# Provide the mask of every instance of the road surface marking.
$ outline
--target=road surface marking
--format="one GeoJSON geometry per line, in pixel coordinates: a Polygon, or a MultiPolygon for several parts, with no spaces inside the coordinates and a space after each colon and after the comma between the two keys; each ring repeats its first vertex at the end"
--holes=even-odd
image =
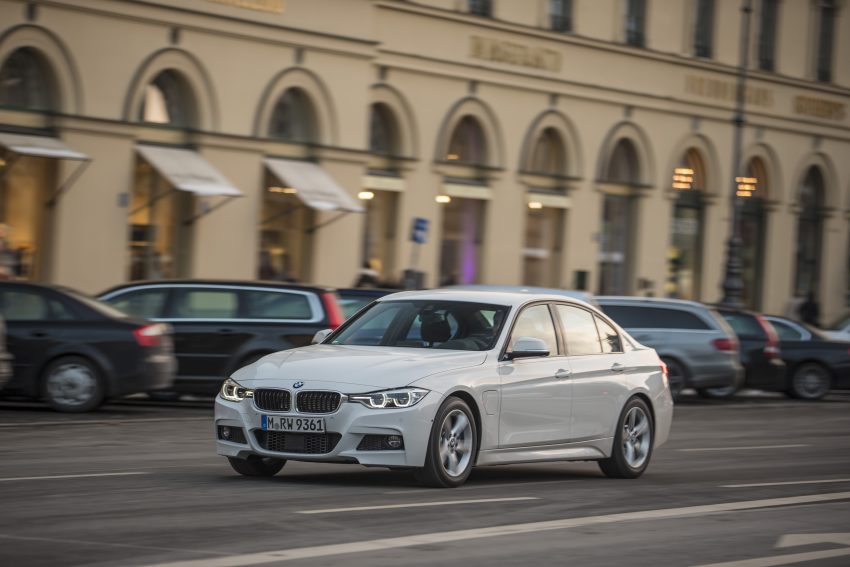
{"type": "Polygon", "coordinates": [[[63,475],[43,476],[21,477],[0,478],[0,482],[21,481],[42,480],[65,479],[79,478],[102,477],[120,476],[143,475],[150,474],[146,472],[113,472],[111,473],[97,473],[81,474],[63,475]]]}
{"type": "MultiPolygon", "coordinates": [[[[454,492],[496,488],[509,488],[517,490],[529,486],[534,486],[550,484],[562,484],[578,482],[578,480],[554,480],[552,481],[537,481],[475,485],[465,485],[454,490],[454,492]]],[[[433,493],[433,489],[432,488],[421,489],[399,490],[383,492],[386,495],[401,495],[415,493],[433,493]]]]}
{"type": "Polygon", "coordinates": [[[679,449],[680,452],[698,452],[721,451],[748,450],[776,449],[785,448],[790,448],[809,447],[809,444],[786,444],[784,445],[775,445],[753,446],[740,446],[724,447],[702,448],[695,448],[679,449]]]}
{"type": "Polygon", "coordinates": [[[117,543],[71,539],[52,538],[17,535],[5,534],[0,534],[0,539],[28,541],[38,541],[52,543],[57,543],[79,545],[98,547],[112,547],[162,551],[179,552],[189,553],[199,555],[222,556],[228,554],[221,552],[154,546],[117,543]]]}
{"type": "Polygon", "coordinates": [[[527,534],[536,534],[540,532],[631,521],[693,517],[771,507],[799,505],[842,500],[850,500],[850,491],[824,494],[744,501],[686,507],[649,510],[565,519],[440,532],[308,547],[304,547],[197,560],[176,561],[149,565],[147,567],[240,567],[270,563],[405,548],[421,545],[440,544],[469,540],[527,534]]]}
{"type": "Polygon", "coordinates": [[[341,508],[296,511],[296,513],[303,514],[319,514],[345,512],[362,511],[391,509],[425,507],[486,503],[519,501],[540,500],[536,497],[512,497],[510,498],[503,498],[464,500],[425,502],[398,504],[368,506],[341,508]]]}
{"type": "Polygon", "coordinates": [[[850,555],[850,533],[816,533],[812,534],[785,534],[779,540],[776,547],[783,548],[826,543],[844,545],[844,548],[819,551],[772,556],[702,565],[698,567],[769,567],[793,564],[850,555]]]}
{"type": "Polygon", "coordinates": [[[843,483],[850,482],[850,478],[843,478],[841,479],[830,479],[816,480],[794,481],[763,483],[741,484],[719,485],[723,488],[738,488],[761,487],[780,486],[797,485],[816,484],[839,483],[843,483]]]}
{"type": "Polygon", "coordinates": [[[39,426],[55,426],[82,425],[115,425],[136,423],[173,422],[202,421],[212,421],[209,415],[204,417],[186,417],[164,418],[137,418],[106,420],[105,419],[99,420],[44,421],[28,422],[10,422],[0,423],[0,428],[28,427],[39,426]]]}

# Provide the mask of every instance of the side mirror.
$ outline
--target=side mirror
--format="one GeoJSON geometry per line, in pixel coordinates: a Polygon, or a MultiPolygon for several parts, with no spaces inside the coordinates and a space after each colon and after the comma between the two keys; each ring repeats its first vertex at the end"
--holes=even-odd
{"type": "Polygon", "coordinates": [[[520,358],[541,357],[549,356],[550,352],[546,344],[542,339],[531,337],[519,337],[514,341],[511,352],[506,353],[506,357],[511,360],[520,358]]]}
{"type": "Polygon", "coordinates": [[[311,344],[320,344],[332,333],[332,329],[325,329],[316,332],[312,339],[311,344]]]}

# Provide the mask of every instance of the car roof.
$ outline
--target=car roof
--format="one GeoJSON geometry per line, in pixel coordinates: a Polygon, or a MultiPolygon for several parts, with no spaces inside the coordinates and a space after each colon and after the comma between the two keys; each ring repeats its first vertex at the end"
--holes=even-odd
{"type": "Polygon", "coordinates": [[[632,296],[597,296],[596,299],[600,304],[611,303],[627,303],[631,304],[664,307],[694,308],[704,310],[713,308],[712,306],[701,303],[695,301],[669,298],[644,297],[632,296]]]}
{"type": "Polygon", "coordinates": [[[407,291],[391,294],[378,299],[379,302],[397,300],[437,300],[460,301],[495,304],[509,306],[519,306],[532,301],[557,301],[562,302],[566,300],[580,305],[593,307],[588,303],[576,298],[552,293],[546,294],[529,293],[518,291],[499,291],[487,289],[438,288],[438,289],[415,291],[407,291]]]}
{"type": "Polygon", "coordinates": [[[593,306],[598,307],[595,296],[591,293],[586,291],[532,286],[504,285],[472,284],[464,285],[448,286],[440,289],[482,291],[491,291],[521,293],[526,295],[530,294],[553,295],[578,299],[593,306]]]}
{"type": "Polygon", "coordinates": [[[100,297],[123,289],[165,286],[218,286],[241,287],[263,287],[271,289],[284,289],[317,292],[334,291],[335,288],[317,285],[303,284],[264,280],[235,280],[201,279],[165,279],[161,280],[143,280],[125,283],[108,289],[98,294],[100,297]]]}

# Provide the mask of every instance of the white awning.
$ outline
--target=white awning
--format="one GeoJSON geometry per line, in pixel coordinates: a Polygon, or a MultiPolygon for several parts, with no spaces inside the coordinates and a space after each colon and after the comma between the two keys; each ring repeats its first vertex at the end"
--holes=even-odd
{"type": "Polygon", "coordinates": [[[89,161],[89,156],[72,149],[59,139],[52,137],[0,132],[0,146],[19,155],[83,161],[89,161]]]}
{"type": "Polygon", "coordinates": [[[356,203],[322,168],[313,163],[279,158],[267,158],[263,161],[275,177],[282,183],[296,189],[296,194],[304,204],[314,209],[326,211],[336,211],[363,212],[363,208],[356,203]]]}
{"type": "Polygon", "coordinates": [[[164,177],[177,189],[205,197],[212,196],[227,196],[234,197],[243,196],[242,192],[236,188],[216,169],[198,153],[189,149],[145,145],[139,144],[136,149],[143,158],[160,174],[164,177]]]}

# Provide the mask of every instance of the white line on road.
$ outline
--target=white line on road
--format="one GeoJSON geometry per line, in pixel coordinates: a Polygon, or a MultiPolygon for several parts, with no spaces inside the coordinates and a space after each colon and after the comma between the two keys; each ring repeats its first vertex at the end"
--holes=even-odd
{"type": "Polygon", "coordinates": [[[800,563],[850,555],[850,547],[837,549],[773,556],[726,562],[701,565],[697,567],[772,567],[786,565],[796,565],[800,563]]]}
{"type": "Polygon", "coordinates": [[[304,514],[319,514],[345,512],[408,508],[443,506],[471,504],[519,501],[536,500],[540,499],[536,497],[512,497],[508,498],[479,499],[471,500],[462,500],[408,503],[402,504],[380,505],[342,508],[309,510],[298,511],[295,513],[304,514]]]}
{"type": "Polygon", "coordinates": [[[642,520],[658,520],[674,518],[690,517],[771,507],[799,505],[850,499],[850,491],[824,494],[746,501],[676,508],[650,510],[603,515],[460,530],[456,530],[338,544],[324,545],[238,555],[227,557],[180,561],[149,565],[148,567],[237,567],[295,560],[404,548],[420,545],[443,544],[451,542],[526,534],[534,534],[544,531],[559,530],[587,526],[642,520]]]}
{"type": "Polygon", "coordinates": [[[782,486],[797,485],[816,484],[839,483],[843,483],[850,482],[850,478],[843,478],[841,479],[828,479],[816,480],[794,481],[763,483],[740,484],[720,485],[721,488],[740,488],[759,487],[782,486]]]}
{"type": "Polygon", "coordinates": [[[721,451],[750,450],[776,449],[789,448],[809,447],[810,444],[787,444],[783,445],[774,445],[752,446],[740,446],[722,447],[700,448],[693,448],[679,449],[680,452],[698,452],[721,451]]]}
{"type": "Polygon", "coordinates": [[[136,423],[175,422],[200,421],[212,421],[211,413],[210,416],[198,417],[151,418],[140,418],[118,419],[110,420],[106,419],[98,420],[46,421],[24,422],[10,422],[0,423],[0,428],[28,427],[39,426],[60,426],[62,427],[70,425],[116,425],[136,423]]]}
{"type": "Polygon", "coordinates": [[[137,472],[123,472],[101,473],[78,474],[66,475],[41,476],[21,477],[0,478],[0,482],[20,481],[43,480],[66,479],[79,478],[102,477],[125,476],[150,474],[146,472],[137,472]]]}
{"type": "MultiPolygon", "coordinates": [[[[550,481],[534,481],[509,483],[489,484],[471,485],[467,484],[454,490],[454,492],[464,492],[474,490],[502,488],[520,489],[530,486],[534,486],[552,484],[565,484],[579,482],[576,480],[554,480],[550,481]]],[[[417,493],[434,493],[432,488],[416,489],[387,491],[382,493],[388,495],[399,495],[417,493]]]]}

